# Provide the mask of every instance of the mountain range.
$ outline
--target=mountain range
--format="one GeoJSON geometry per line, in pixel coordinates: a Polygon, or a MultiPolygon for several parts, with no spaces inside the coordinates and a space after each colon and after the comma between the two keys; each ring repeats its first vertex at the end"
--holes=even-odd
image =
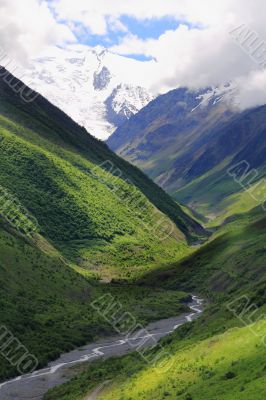
{"type": "Polygon", "coordinates": [[[65,112],[80,125],[85,127],[88,132],[99,138],[105,139],[119,126],[149,102],[153,97],[149,91],[139,85],[134,77],[135,72],[144,66],[142,62],[114,54],[99,46],[92,49],[77,48],[73,47],[62,49],[56,48],[45,53],[39,57],[30,61],[30,68],[23,72],[23,81],[33,89],[40,93],[55,105],[65,112]]]}

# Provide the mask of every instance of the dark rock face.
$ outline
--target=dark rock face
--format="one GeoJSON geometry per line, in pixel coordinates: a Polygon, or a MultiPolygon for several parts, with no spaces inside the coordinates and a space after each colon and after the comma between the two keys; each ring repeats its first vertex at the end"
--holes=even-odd
{"type": "Polygon", "coordinates": [[[103,67],[100,72],[96,73],[95,71],[94,76],[94,82],[93,80],[94,89],[99,91],[103,90],[107,88],[110,82],[111,78],[111,74],[107,67],[103,66],[103,67]]]}

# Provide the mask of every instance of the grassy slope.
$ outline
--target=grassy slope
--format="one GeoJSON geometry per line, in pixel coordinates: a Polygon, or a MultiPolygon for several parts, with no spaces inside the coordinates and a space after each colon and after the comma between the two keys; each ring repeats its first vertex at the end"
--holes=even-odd
{"type": "MultiPolygon", "coordinates": [[[[184,348],[179,350],[174,344],[167,349],[172,351],[172,358],[173,366],[166,375],[159,370],[145,366],[142,362],[138,361],[137,355],[127,356],[122,359],[110,360],[103,365],[94,365],[72,382],[56,389],[45,396],[45,400],[82,400],[86,398],[90,390],[105,379],[114,381],[98,396],[99,400],[161,400],[165,399],[174,400],[257,400],[265,397],[266,393],[265,363],[266,349],[260,338],[255,335],[247,328],[238,328],[202,341],[191,344],[183,342],[184,348]]],[[[263,327],[255,326],[258,334],[263,334],[263,327]]]]}
{"type": "Polygon", "coordinates": [[[187,290],[196,290],[214,299],[218,297],[222,298],[230,293],[235,293],[239,290],[251,293],[255,296],[255,289],[264,285],[266,276],[265,271],[266,248],[265,244],[266,232],[266,217],[264,212],[260,206],[248,212],[238,216],[232,221],[222,226],[212,237],[210,241],[195,251],[192,255],[185,258],[176,264],[169,265],[169,268],[160,269],[156,272],[147,275],[143,282],[149,282],[154,283],[158,281],[164,287],[178,288],[186,287],[187,290]]]}
{"type": "Polygon", "coordinates": [[[0,164],[0,184],[10,191],[38,220],[40,233],[50,240],[67,257],[74,262],[79,262],[82,268],[87,268],[105,276],[111,277],[123,275],[129,278],[161,263],[178,258],[188,251],[185,238],[196,238],[204,232],[200,225],[182,211],[176,203],[141,172],[116,156],[102,143],[93,138],[66,116],[41,97],[32,104],[24,104],[4,83],[0,82],[1,97],[0,108],[0,149],[1,153],[0,164]],[[111,162],[114,166],[122,171],[122,178],[118,177],[96,166],[106,161],[111,162]],[[162,219],[167,226],[174,225],[174,230],[164,242],[161,241],[161,233],[158,227],[162,219]],[[136,186],[125,180],[130,179],[136,186]],[[168,216],[163,216],[162,211],[168,216]]]}
{"type": "Polygon", "coordinates": [[[259,176],[252,184],[248,185],[248,176],[243,182],[247,184],[246,190],[230,176],[226,173],[226,169],[231,165],[235,165],[229,160],[224,160],[219,166],[193,181],[179,190],[175,192],[175,198],[179,201],[188,205],[194,210],[199,213],[209,217],[210,221],[209,226],[214,226],[221,223],[227,218],[234,215],[249,211],[262,203],[265,199],[265,190],[264,186],[265,172],[265,168],[258,168],[259,176]]]}
{"type": "Polygon", "coordinates": [[[266,281],[265,268],[266,250],[265,246],[266,230],[266,218],[260,207],[239,217],[216,233],[209,243],[196,250],[194,254],[165,271],[149,274],[144,281],[170,288],[184,288],[191,291],[197,290],[211,300],[211,305],[207,307],[204,316],[190,325],[182,327],[170,337],[164,339],[163,343],[172,356],[175,365],[165,374],[157,374],[153,368],[140,362],[137,355],[133,355],[88,368],[84,373],[75,380],[47,394],[46,400],[83,400],[91,389],[104,379],[113,379],[112,385],[104,391],[100,399],[139,400],[175,399],[186,400],[205,399],[216,400],[256,400],[265,397],[265,360],[266,350],[261,340],[265,333],[265,319],[261,325],[252,326],[256,334],[246,327],[227,309],[226,304],[244,294],[249,297],[250,301],[260,307],[260,313],[264,316],[266,300],[266,281]]]}
{"type": "Polygon", "coordinates": [[[81,257],[83,267],[104,273],[106,269],[113,269],[113,277],[115,265],[117,271],[122,273],[128,268],[130,274],[135,267],[146,268],[163,260],[177,257],[178,253],[185,251],[186,246],[181,233],[176,230],[172,236],[162,244],[153,230],[153,225],[157,224],[155,209],[139,191],[127,184],[122,180],[115,179],[112,175],[106,177],[101,170],[97,171],[99,178],[95,177],[91,171],[95,165],[77,154],[47,142],[31,131],[5,120],[5,129],[2,116],[2,139],[0,143],[1,153],[0,166],[1,164],[0,183],[18,198],[29,211],[37,218],[40,232],[53,243],[59,249],[74,261],[81,257]],[[130,197],[133,192],[137,203],[118,200],[115,192],[111,190],[113,186],[118,189],[119,195],[126,199],[130,197]],[[147,208],[142,213],[139,208],[139,203],[147,208]],[[16,129],[20,131],[22,138],[13,133],[16,129]],[[138,253],[133,253],[136,248],[138,253]],[[134,256],[129,259],[128,255],[134,256]],[[146,227],[142,222],[146,222],[146,227]]]}
{"type": "Polygon", "coordinates": [[[9,119],[1,122],[3,125],[8,124],[10,130],[10,119],[16,126],[11,128],[16,135],[22,135],[24,139],[35,144],[38,139],[37,144],[50,150],[71,163],[76,162],[75,166],[80,168],[83,172],[88,173],[90,169],[88,164],[84,166],[85,161],[98,165],[108,161],[114,165],[113,175],[118,175],[117,168],[123,172],[121,178],[124,180],[128,179],[149,199],[151,203],[175,222],[178,227],[186,236],[189,239],[204,232],[199,224],[185,214],[177,204],[161,189],[139,170],[120,158],[110,151],[106,145],[89,135],[84,129],[80,127],[62,112],[53,106],[40,96],[32,103],[26,104],[20,100],[19,96],[14,95],[11,89],[1,81],[0,84],[1,100],[0,105],[0,113],[4,119],[9,119]],[[81,156],[83,162],[79,165],[80,158],[75,160],[75,156],[81,156]],[[69,151],[68,156],[65,150],[69,151]]]}

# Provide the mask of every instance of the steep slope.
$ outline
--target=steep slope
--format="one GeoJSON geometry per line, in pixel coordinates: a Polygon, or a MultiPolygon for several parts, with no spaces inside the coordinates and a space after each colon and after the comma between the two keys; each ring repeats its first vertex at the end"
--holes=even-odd
{"type": "Polygon", "coordinates": [[[65,112],[78,123],[83,126],[92,134],[97,137],[106,138],[120,125],[137,112],[153,98],[149,92],[133,79],[131,71],[144,67],[143,63],[110,53],[107,49],[97,47],[93,50],[73,48],[62,49],[56,48],[51,52],[31,61],[31,68],[23,73],[23,81],[65,112]]]}
{"type": "MultiPolygon", "coordinates": [[[[5,380],[12,376],[31,371],[33,367],[40,368],[61,354],[96,339],[101,336],[111,335],[115,332],[111,326],[92,309],[91,302],[108,292],[118,300],[128,311],[132,312],[141,323],[145,324],[150,321],[175,315],[185,307],[181,303],[185,295],[177,292],[135,287],[131,285],[118,286],[113,284],[105,285],[96,281],[92,273],[80,274],[81,270],[77,267],[67,262],[45,239],[40,236],[31,241],[20,235],[0,220],[0,301],[1,341],[2,349],[6,339],[4,333],[6,329],[25,346],[28,352],[33,355],[36,362],[30,364],[27,369],[18,371],[16,362],[11,363],[6,359],[7,351],[0,353],[0,381],[5,380]],[[141,297],[142,303],[141,310],[137,305],[141,297]]],[[[25,354],[25,350],[16,351],[16,342],[7,347],[12,356],[17,360],[25,354]]]]}
{"type": "MultiPolygon", "coordinates": [[[[107,140],[107,144],[120,155],[137,165],[168,190],[173,187],[178,188],[183,182],[183,177],[197,158],[201,155],[209,135],[215,127],[219,126],[232,117],[226,102],[221,100],[222,93],[216,91],[204,90],[193,92],[185,88],[181,88],[158,97],[122,126],[107,140]]],[[[232,88],[224,88],[224,96],[229,96],[232,88]]]]}
{"type": "Polygon", "coordinates": [[[68,257],[85,267],[100,273],[105,273],[115,268],[115,274],[130,274],[133,270],[137,271],[162,261],[170,259],[187,248],[185,236],[190,239],[204,233],[200,225],[184,213],[176,203],[142,173],[110,152],[106,145],[95,139],[64,114],[40,96],[32,103],[24,103],[5,82],[1,82],[1,122],[1,164],[0,184],[21,201],[23,205],[38,221],[38,230],[68,257]]]}

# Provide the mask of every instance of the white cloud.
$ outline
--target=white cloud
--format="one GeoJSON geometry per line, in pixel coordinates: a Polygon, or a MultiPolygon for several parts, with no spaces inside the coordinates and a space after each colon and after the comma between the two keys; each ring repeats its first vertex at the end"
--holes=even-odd
{"type": "Polygon", "coordinates": [[[236,81],[238,89],[238,100],[240,109],[245,109],[258,106],[266,103],[266,73],[265,69],[260,71],[253,71],[246,76],[239,77],[236,81]]]}
{"type": "Polygon", "coordinates": [[[139,1],[125,0],[74,0],[53,0],[54,7],[57,11],[59,16],[64,19],[75,20],[80,22],[85,21],[86,15],[93,14],[105,19],[109,16],[117,18],[123,15],[128,15],[141,20],[153,18],[161,18],[165,16],[172,16],[178,19],[183,18],[193,23],[216,24],[221,18],[220,16],[225,14],[232,4],[232,0],[227,0],[214,4],[213,0],[169,0],[165,1],[161,0],[143,0],[139,1]]]}
{"type": "Polygon", "coordinates": [[[166,90],[178,86],[201,87],[212,85],[217,85],[222,82],[226,82],[237,77],[249,72],[257,66],[242,49],[238,47],[229,34],[229,27],[227,30],[222,27],[215,27],[207,29],[190,29],[184,25],[180,25],[178,29],[165,32],[158,40],[153,39],[143,40],[135,36],[129,35],[125,37],[119,45],[111,47],[113,52],[121,54],[143,54],[155,58],[157,62],[157,78],[154,84],[160,91],[164,85],[166,90]]]}
{"type": "Polygon", "coordinates": [[[0,45],[12,56],[21,61],[35,55],[46,46],[64,43],[75,40],[73,33],[78,31],[106,36],[109,32],[126,33],[119,44],[110,49],[121,55],[140,54],[153,57],[157,62],[145,64],[145,76],[136,70],[136,80],[144,81],[156,92],[166,91],[179,86],[200,87],[215,85],[232,80],[236,80],[243,100],[239,102],[242,107],[254,104],[254,98],[259,99],[260,103],[265,101],[262,88],[265,88],[266,75],[251,57],[237,45],[229,33],[232,29],[244,23],[259,34],[259,38],[266,40],[266,30],[265,19],[266,5],[265,0],[226,0],[221,1],[207,0],[143,0],[139,1],[125,0],[53,0],[49,1],[33,0],[0,0],[0,45]],[[141,20],[171,16],[183,22],[177,29],[165,32],[157,39],[143,39],[133,35],[121,21],[123,14],[141,20]]]}
{"type": "Polygon", "coordinates": [[[186,20],[200,25],[189,28],[187,24],[180,25],[176,30],[167,31],[157,39],[148,39],[144,40],[133,35],[129,34],[122,39],[120,44],[112,47],[112,51],[121,54],[142,54],[153,57],[157,61],[156,70],[154,74],[153,90],[157,92],[166,91],[179,86],[186,86],[195,88],[218,85],[232,80],[236,81],[239,88],[239,103],[242,108],[265,103],[266,97],[264,93],[266,86],[266,74],[256,62],[250,53],[238,44],[229,33],[236,27],[244,24],[257,34],[257,44],[266,40],[266,28],[265,21],[266,3],[261,0],[256,0],[252,2],[248,0],[226,0],[219,3],[207,0],[182,2],[181,0],[174,3],[179,7],[179,15],[183,16],[186,20]]]}
{"type": "Polygon", "coordinates": [[[115,32],[128,32],[128,28],[118,19],[111,16],[110,18],[109,16],[108,22],[110,29],[115,32]]]}
{"type": "Polygon", "coordinates": [[[24,64],[28,62],[29,58],[38,54],[44,48],[51,45],[62,44],[75,41],[75,37],[69,28],[65,24],[61,24],[57,22],[48,7],[46,2],[35,0],[25,0],[21,1],[13,0],[0,0],[0,40],[1,52],[5,52],[9,58],[18,63],[24,64]]]}

